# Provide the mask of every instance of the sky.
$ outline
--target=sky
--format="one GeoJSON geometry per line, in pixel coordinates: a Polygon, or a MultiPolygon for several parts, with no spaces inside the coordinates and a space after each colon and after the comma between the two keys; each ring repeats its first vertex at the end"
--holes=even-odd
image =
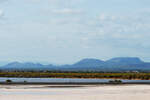
{"type": "Polygon", "coordinates": [[[47,63],[64,64],[73,63],[81,59],[86,58],[93,58],[105,60],[115,57],[139,57],[145,61],[150,61],[150,44],[149,40],[150,36],[150,0],[0,0],[0,61],[11,61],[36,62],[47,63]]]}

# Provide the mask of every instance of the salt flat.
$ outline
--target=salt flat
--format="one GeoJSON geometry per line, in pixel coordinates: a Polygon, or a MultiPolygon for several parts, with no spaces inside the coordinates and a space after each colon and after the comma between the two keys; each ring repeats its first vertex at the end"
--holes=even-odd
{"type": "Polygon", "coordinates": [[[0,85],[0,100],[150,100],[150,85],[108,85],[86,86],[81,86],[79,87],[74,85],[70,86],[66,85],[60,86],[38,85],[0,85]]]}

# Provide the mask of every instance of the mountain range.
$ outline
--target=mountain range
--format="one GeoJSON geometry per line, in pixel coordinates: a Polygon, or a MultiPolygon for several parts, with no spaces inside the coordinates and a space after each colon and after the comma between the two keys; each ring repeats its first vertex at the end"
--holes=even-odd
{"type": "Polygon", "coordinates": [[[0,70],[3,71],[93,71],[110,72],[124,72],[133,71],[150,72],[150,64],[149,62],[145,62],[140,59],[141,58],[133,57],[116,57],[118,58],[113,58],[109,60],[105,61],[102,60],[89,58],[81,60],[74,64],[62,65],[54,65],[50,64],[48,65],[44,65],[39,63],[35,63],[27,62],[28,63],[13,62],[6,65],[0,67],[0,70]]]}

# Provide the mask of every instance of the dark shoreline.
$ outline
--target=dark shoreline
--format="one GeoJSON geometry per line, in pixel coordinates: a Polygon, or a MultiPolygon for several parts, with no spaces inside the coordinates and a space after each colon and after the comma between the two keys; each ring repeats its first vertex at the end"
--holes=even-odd
{"type": "Polygon", "coordinates": [[[150,82],[130,82],[116,83],[101,82],[91,82],[93,83],[87,82],[81,82],[83,83],[75,82],[57,82],[59,83],[55,82],[30,82],[26,83],[22,82],[11,82],[13,83],[0,82],[0,85],[123,85],[134,84],[132,85],[136,84],[134,85],[141,84],[145,84],[150,85],[150,82]]]}

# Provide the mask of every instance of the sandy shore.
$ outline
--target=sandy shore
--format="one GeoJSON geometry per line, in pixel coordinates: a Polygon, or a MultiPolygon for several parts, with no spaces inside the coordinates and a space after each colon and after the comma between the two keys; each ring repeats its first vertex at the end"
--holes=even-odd
{"type": "Polygon", "coordinates": [[[65,85],[60,86],[42,85],[0,85],[0,100],[150,100],[150,85],[105,85],[89,86],[69,85],[71,86],[65,85]]]}

